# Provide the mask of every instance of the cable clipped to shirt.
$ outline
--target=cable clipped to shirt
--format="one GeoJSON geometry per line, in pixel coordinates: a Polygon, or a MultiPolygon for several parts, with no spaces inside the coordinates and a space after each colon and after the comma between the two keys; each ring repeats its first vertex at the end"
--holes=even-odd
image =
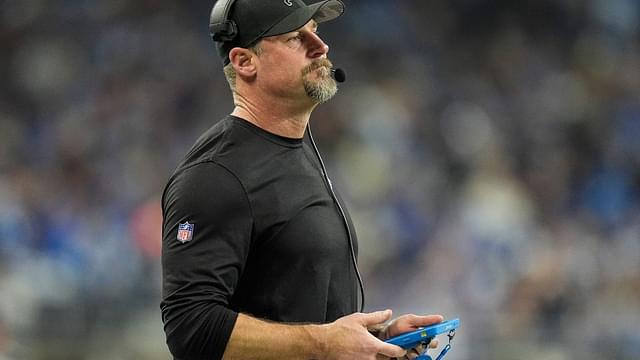
{"type": "Polygon", "coordinates": [[[322,174],[328,186],[331,196],[339,211],[344,223],[347,233],[352,263],[355,270],[360,290],[361,296],[360,312],[364,312],[365,301],[365,297],[363,281],[357,265],[357,261],[354,248],[353,239],[346,215],[334,191],[333,186],[329,178],[323,161],[315,142],[309,125],[307,125],[307,132],[308,132],[310,141],[321,167],[322,174]]]}

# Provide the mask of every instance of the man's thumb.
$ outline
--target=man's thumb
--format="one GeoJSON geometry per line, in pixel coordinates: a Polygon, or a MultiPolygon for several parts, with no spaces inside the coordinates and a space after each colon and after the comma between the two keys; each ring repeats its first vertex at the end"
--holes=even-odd
{"type": "Polygon", "coordinates": [[[363,321],[363,325],[367,326],[379,324],[383,323],[387,321],[391,318],[392,314],[392,310],[388,309],[383,311],[378,311],[364,314],[363,321]]]}

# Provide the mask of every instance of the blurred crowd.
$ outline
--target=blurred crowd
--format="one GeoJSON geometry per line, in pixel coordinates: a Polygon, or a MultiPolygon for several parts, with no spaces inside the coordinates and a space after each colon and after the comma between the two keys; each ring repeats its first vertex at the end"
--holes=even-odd
{"type": "MultiPolygon", "coordinates": [[[[319,30],[330,47],[330,59],[349,73],[336,98],[314,111],[312,129],[333,177],[347,201],[358,230],[361,270],[364,276],[368,311],[390,307],[397,313],[443,313],[447,318],[460,317],[463,322],[448,359],[621,359],[640,359],[640,2],[633,0],[428,0],[346,0],[346,15],[319,30]]],[[[231,97],[207,29],[211,1],[25,0],[0,1],[0,359],[96,360],[168,359],[160,317],[160,195],[172,170],[199,134],[232,110],[231,97]]]]}

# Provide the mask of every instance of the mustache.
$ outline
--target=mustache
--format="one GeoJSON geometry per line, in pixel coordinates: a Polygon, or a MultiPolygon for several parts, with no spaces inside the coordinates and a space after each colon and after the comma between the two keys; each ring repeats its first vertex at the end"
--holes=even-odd
{"type": "Polygon", "coordinates": [[[313,62],[304,68],[303,67],[302,72],[303,76],[308,74],[322,67],[326,67],[329,71],[333,66],[333,65],[331,61],[327,59],[321,59],[313,62]]]}

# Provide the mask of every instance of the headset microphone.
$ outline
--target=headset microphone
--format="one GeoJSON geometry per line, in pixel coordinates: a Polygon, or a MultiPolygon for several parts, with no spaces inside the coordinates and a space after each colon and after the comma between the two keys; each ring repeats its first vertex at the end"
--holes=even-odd
{"type": "Polygon", "coordinates": [[[331,71],[331,75],[337,82],[341,83],[345,81],[346,79],[346,73],[343,69],[339,68],[332,68],[331,71]]]}

